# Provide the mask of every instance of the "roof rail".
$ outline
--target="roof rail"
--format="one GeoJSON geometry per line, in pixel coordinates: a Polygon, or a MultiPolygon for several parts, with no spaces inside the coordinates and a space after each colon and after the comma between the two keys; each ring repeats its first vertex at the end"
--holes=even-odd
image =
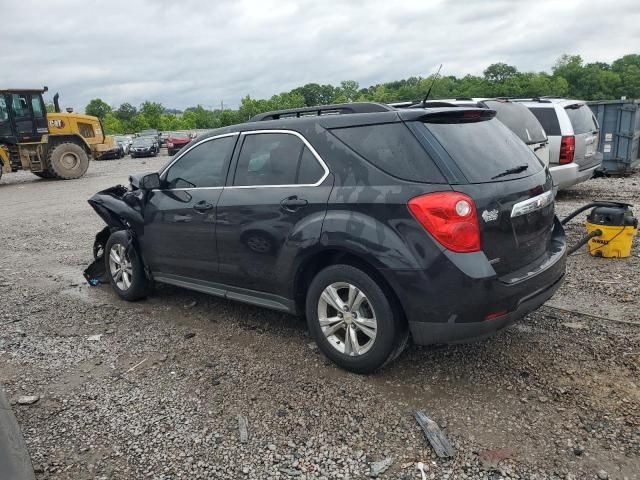
{"type": "Polygon", "coordinates": [[[353,102],[355,103],[334,104],[319,106],[298,108],[281,110],[262,113],[254,116],[248,121],[255,122],[260,121],[275,120],[283,118],[297,118],[311,116],[316,116],[359,113],[369,113],[391,111],[396,110],[393,107],[375,102],[353,102]]]}

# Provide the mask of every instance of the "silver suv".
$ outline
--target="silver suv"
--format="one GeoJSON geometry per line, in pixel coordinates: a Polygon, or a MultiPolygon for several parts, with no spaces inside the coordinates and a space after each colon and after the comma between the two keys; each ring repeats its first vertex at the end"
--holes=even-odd
{"type": "Polygon", "coordinates": [[[517,99],[528,107],[542,125],[549,140],[550,161],[549,165],[555,188],[562,189],[578,184],[591,178],[602,162],[602,154],[598,152],[598,141],[599,127],[596,119],[584,101],[560,98],[543,97],[530,99],[517,99]]]}

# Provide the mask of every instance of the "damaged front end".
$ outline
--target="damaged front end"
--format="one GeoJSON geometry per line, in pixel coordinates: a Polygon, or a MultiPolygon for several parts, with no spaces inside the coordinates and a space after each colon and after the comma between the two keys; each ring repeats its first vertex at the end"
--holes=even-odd
{"type": "MultiPolygon", "coordinates": [[[[137,243],[139,238],[143,235],[144,223],[142,211],[143,201],[145,192],[137,187],[136,177],[131,177],[131,189],[118,185],[98,192],[87,201],[107,225],[96,235],[93,247],[93,253],[94,261],[84,270],[84,277],[90,285],[95,286],[101,283],[109,283],[109,276],[106,270],[105,253],[107,243],[111,234],[117,231],[126,230],[129,235],[129,242],[127,249],[136,248],[138,252],[137,243]]],[[[147,264],[142,257],[143,264],[147,264]]]]}

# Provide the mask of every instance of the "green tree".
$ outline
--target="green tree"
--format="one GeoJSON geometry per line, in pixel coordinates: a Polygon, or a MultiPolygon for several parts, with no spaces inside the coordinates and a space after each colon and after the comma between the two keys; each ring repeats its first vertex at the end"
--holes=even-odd
{"type": "Polygon", "coordinates": [[[124,133],[124,127],[121,121],[117,117],[114,113],[110,112],[105,115],[103,119],[103,124],[106,134],[117,134],[124,133]]]}
{"type": "Polygon", "coordinates": [[[135,114],[136,116],[137,110],[134,106],[129,103],[124,103],[119,106],[119,108],[114,112],[117,118],[123,121],[128,121],[132,119],[135,114]]]}
{"type": "Polygon", "coordinates": [[[483,73],[485,79],[491,82],[504,82],[509,79],[511,79],[517,75],[518,71],[516,67],[503,63],[495,63],[486,68],[483,73]]]}
{"type": "Polygon", "coordinates": [[[164,112],[164,108],[161,103],[154,102],[148,101],[144,101],[140,107],[139,112],[146,120],[150,128],[161,129],[161,124],[162,115],[164,112]]]}
{"type": "Polygon", "coordinates": [[[344,98],[344,101],[348,102],[352,102],[358,97],[359,93],[359,83],[353,80],[346,80],[340,82],[339,92],[337,92],[337,96],[344,98]]]}
{"type": "Polygon", "coordinates": [[[108,112],[109,114],[112,110],[110,106],[105,102],[98,98],[97,98],[90,101],[85,108],[85,114],[95,116],[101,119],[103,119],[108,112]]]}

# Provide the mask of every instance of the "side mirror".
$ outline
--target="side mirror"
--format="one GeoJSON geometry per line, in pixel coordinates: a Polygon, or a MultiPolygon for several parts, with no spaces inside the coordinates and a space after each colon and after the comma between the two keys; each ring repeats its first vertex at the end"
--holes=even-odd
{"type": "Polygon", "coordinates": [[[140,183],[140,188],[144,190],[149,190],[156,189],[160,188],[161,184],[160,178],[158,172],[147,174],[141,178],[140,183]]]}

